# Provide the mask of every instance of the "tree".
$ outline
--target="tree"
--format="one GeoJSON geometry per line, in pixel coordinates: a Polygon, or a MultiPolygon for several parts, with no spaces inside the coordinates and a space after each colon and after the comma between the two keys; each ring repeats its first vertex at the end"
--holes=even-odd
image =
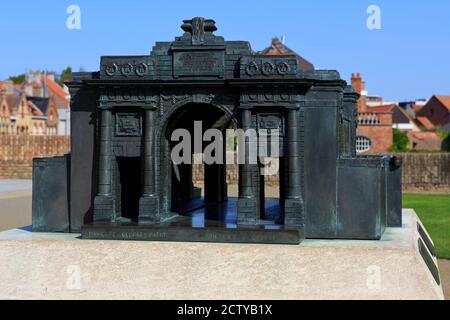
{"type": "Polygon", "coordinates": [[[392,152],[404,152],[408,151],[409,139],[406,131],[402,131],[398,129],[394,129],[393,132],[393,144],[390,148],[391,153],[392,152]]]}
{"type": "Polygon", "coordinates": [[[60,85],[63,85],[64,81],[70,81],[72,78],[72,68],[69,66],[62,71],[61,76],[59,82],[60,85]]]}
{"type": "Polygon", "coordinates": [[[12,80],[14,84],[21,84],[25,82],[26,78],[25,74],[21,74],[17,76],[12,76],[8,79],[11,80],[12,80]]]}

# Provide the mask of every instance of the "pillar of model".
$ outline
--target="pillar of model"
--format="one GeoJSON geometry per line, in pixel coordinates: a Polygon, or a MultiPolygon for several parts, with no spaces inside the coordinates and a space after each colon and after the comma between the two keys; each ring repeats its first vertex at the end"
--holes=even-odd
{"type": "Polygon", "coordinates": [[[153,104],[152,104],[145,107],[144,114],[144,137],[143,160],[143,191],[139,203],[139,223],[146,223],[159,222],[160,220],[158,213],[158,198],[155,192],[155,165],[154,161],[155,131],[155,114],[157,107],[153,104]]]}

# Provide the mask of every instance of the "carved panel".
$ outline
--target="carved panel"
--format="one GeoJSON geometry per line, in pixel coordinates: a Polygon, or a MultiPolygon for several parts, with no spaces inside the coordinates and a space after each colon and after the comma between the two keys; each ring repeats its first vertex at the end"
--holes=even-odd
{"type": "Polygon", "coordinates": [[[142,136],[142,119],[140,115],[136,113],[120,113],[122,112],[116,114],[116,136],[142,136]]]}
{"type": "Polygon", "coordinates": [[[279,130],[278,131],[280,136],[284,134],[284,123],[282,115],[278,114],[259,113],[257,116],[257,121],[258,121],[257,125],[258,129],[265,129],[269,135],[273,131],[279,130]]]}
{"type": "Polygon", "coordinates": [[[280,113],[257,113],[256,118],[256,126],[258,134],[259,139],[259,147],[266,148],[267,156],[283,156],[284,143],[283,142],[285,136],[284,121],[284,116],[280,113]],[[273,143],[278,143],[277,151],[273,150],[273,143]],[[266,145],[263,144],[265,140],[266,145]]]}
{"type": "Polygon", "coordinates": [[[201,50],[197,51],[175,51],[173,55],[173,67],[174,77],[215,77],[222,78],[224,73],[224,51],[218,50],[201,50]]]}

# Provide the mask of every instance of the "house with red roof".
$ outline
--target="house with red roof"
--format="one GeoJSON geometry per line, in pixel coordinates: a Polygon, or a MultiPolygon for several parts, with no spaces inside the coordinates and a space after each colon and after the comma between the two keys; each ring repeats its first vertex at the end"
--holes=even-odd
{"type": "Polygon", "coordinates": [[[261,51],[257,52],[258,54],[267,55],[273,55],[277,56],[284,55],[292,55],[296,56],[297,60],[298,60],[299,68],[304,71],[313,71],[314,69],[314,65],[310,62],[288,47],[281,41],[277,38],[276,37],[272,39],[271,44],[270,46],[261,51]]]}
{"type": "Polygon", "coordinates": [[[409,131],[409,130],[417,132],[421,130],[412,117],[407,113],[405,109],[401,108],[398,104],[394,103],[387,104],[376,106],[368,106],[367,109],[368,112],[383,113],[389,112],[392,113],[392,125],[394,129],[404,130],[409,131]]]}
{"type": "Polygon", "coordinates": [[[53,98],[28,96],[22,86],[15,85],[9,80],[1,82],[0,101],[0,134],[5,135],[56,135],[59,120],[57,108],[53,98]]]}
{"type": "Polygon", "coordinates": [[[70,95],[66,86],[62,87],[55,81],[55,74],[51,72],[43,72],[39,71],[29,71],[27,75],[27,81],[23,86],[27,96],[48,98],[51,103],[56,107],[58,115],[58,123],[56,129],[56,135],[70,135],[70,95]]]}
{"type": "Polygon", "coordinates": [[[419,118],[422,120],[418,120],[426,127],[430,127],[430,122],[433,127],[439,128],[446,125],[450,123],[450,96],[440,95],[435,95],[417,112],[417,118],[421,117],[419,118]],[[422,123],[424,121],[424,117],[428,119],[429,123],[422,123]]]}
{"type": "Polygon", "coordinates": [[[419,127],[423,129],[424,130],[435,130],[435,126],[433,124],[427,117],[421,116],[416,116],[415,121],[419,127]]]}
{"type": "Polygon", "coordinates": [[[356,149],[358,153],[386,153],[393,144],[393,106],[389,105],[384,105],[381,97],[377,97],[373,99],[369,97],[365,88],[365,83],[362,78],[360,73],[353,73],[351,79],[351,83],[357,93],[360,94],[357,105],[357,119],[358,123],[356,141],[356,149]],[[371,106],[376,102],[377,106],[371,106]],[[368,104],[370,100],[372,103],[368,104]]]}

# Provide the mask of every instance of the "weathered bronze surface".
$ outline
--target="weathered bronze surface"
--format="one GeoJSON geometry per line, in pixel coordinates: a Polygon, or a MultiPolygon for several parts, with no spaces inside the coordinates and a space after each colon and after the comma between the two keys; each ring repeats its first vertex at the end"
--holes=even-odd
{"type": "Polygon", "coordinates": [[[83,239],[131,240],[141,241],[142,240],[165,241],[200,242],[258,243],[277,244],[299,244],[303,238],[301,229],[284,229],[283,227],[275,228],[260,226],[254,226],[230,228],[213,220],[202,227],[192,227],[192,220],[188,217],[179,216],[174,218],[169,222],[165,222],[158,224],[135,224],[101,223],[84,225],[82,228],[83,239]]]}
{"type": "MultiPolygon", "coordinates": [[[[387,226],[401,226],[401,194],[399,178],[400,167],[393,157],[381,156],[360,157],[356,155],[356,106],[358,95],[334,70],[302,69],[296,55],[274,56],[256,54],[247,41],[227,41],[213,33],[217,27],[212,19],[196,18],[183,21],[183,35],[170,42],[157,42],[148,56],[102,56],[99,72],[78,72],[68,85],[71,93],[71,149],[70,174],[66,181],[70,191],[66,199],[70,204],[70,232],[82,232],[84,238],[163,239],[155,235],[159,228],[168,234],[167,240],[293,243],[297,243],[303,238],[379,239],[387,226]],[[261,164],[239,164],[239,197],[232,206],[226,205],[234,221],[205,217],[220,224],[210,227],[210,222],[199,229],[188,224],[191,212],[179,209],[197,198],[192,183],[192,165],[173,166],[170,156],[173,145],[169,138],[175,129],[183,128],[194,134],[193,121],[202,121],[203,129],[214,128],[255,129],[260,140],[262,130],[279,130],[280,198],[278,209],[272,212],[265,205],[264,176],[260,174],[261,164]],[[174,219],[185,220],[183,225],[173,225],[174,219]],[[271,225],[276,231],[266,229],[264,225],[271,225]],[[227,222],[237,226],[227,229],[227,222]]],[[[208,208],[208,204],[215,204],[217,209],[224,203],[230,203],[226,191],[226,165],[205,165],[204,198],[200,207],[208,208]]],[[[247,139],[240,147],[249,148],[247,139]]]]}

